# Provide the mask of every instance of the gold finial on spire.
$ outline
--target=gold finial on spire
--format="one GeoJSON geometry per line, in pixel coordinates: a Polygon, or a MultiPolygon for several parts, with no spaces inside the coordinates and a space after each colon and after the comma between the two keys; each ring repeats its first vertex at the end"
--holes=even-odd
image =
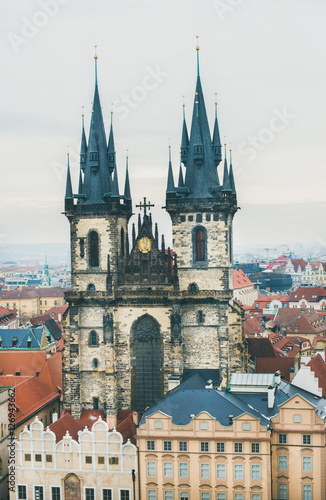
{"type": "Polygon", "coordinates": [[[67,147],[67,156],[71,155],[70,154],[69,149],[69,144],[67,147]]]}
{"type": "Polygon", "coordinates": [[[112,101],[111,106],[111,116],[113,113],[113,108],[114,104],[112,101]]]}
{"type": "Polygon", "coordinates": [[[217,105],[217,93],[215,93],[215,105],[217,105]]]}
{"type": "Polygon", "coordinates": [[[129,150],[128,149],[126,150],[127,154],[126,158],[128,158],[128,154],[129,150]]]}
{"type": "Polygon", "coordinates": [[[198,38],[200,37],[196,36],[197,46],[196,45],[196,50],[199,51],[198,38]]]}
{"type": "Polygon", "coordinates": [[[185,107],[185,96],[184,95],[182,96],[183,100],[183,107],[185,107]]]}
{"type": "Polygon", "coordinates": [[[168,138],[169,144],[169,150],[171,147],[171,140],[172,139],[168,138]]]}
{"type": "Polygon", "coordinates": [[[230,142],[230,153],[232,150],[232,142],[230,142]]]}
{"type": "Polygon", "coordinates": [[[82,106],[82,117],[84,117],[84,106],[82,106]]]}
{"type": "Polygon", "coordinates": [[[98,59],[97,52],[97,45],[95,45],[94,49],[95,47],[95,52],[94,59],[98,59]]]}

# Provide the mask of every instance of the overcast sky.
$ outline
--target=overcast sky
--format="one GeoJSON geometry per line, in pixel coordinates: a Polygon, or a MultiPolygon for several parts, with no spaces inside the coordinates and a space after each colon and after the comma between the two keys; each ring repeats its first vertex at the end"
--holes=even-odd
{"type": "Polygon", "coordinates": [[[173,167],[177,177],[182,119],[182,96],[185,95],[186,113],[189,128],[196,77],[196,35],[199,35],[201,76],[209,120],[213,123],[215,92],[218,100],[220,133],[232,144],[238,201],[242,209],[235,215],[234,238],[236,245],[258,244],[268,246],[284,243],[305,242],[321,244],[326,240],[325,210],[326,206],[325,116],[326,112],[325,81],[325,26],[326,4],[320,0],[102,0],[1,0],[1,48],[2,60],[0,134],[1,167],[0,228],[0,243],[69,242],[69,225],[62,213],[65,182],[66,147],[70,145],[74,191],[77,187],[81,125],[81,107],[85,105],[85,123],[88,130],[94,87],[94,45],[98,45],[98,73],[100,96],[106,121],[109,121],[111,102],[115,102],[114,127],[121,189],[124,182],[125,156],[128,148],[132,196],[134,206],[145,195],[155,204],[154,216],[170,243],[169,217],[158,209],[164,205],[168,158],[168,141],[171,137],[173,167]]]}

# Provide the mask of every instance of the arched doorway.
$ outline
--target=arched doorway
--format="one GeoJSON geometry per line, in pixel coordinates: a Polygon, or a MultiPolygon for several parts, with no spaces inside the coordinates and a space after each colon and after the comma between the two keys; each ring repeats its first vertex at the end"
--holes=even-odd
{"type": "Polygon", "coordinates": [[[159,323],[152,317],[146,314],[139,319],[133,324],[132,331],[132,341],[134,364],[132,371],[132,408],[139,412],[143,412],[145,408],[151,405],[163,395],[162,362],[162,346],[159,323]]]}

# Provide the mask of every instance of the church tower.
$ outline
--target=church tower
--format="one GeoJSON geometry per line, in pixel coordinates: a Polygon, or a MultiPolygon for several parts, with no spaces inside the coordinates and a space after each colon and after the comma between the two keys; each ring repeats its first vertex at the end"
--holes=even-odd
{"type": "Polygon", "coordinates": [[[161,397],[180,379],[184,368],[200,368],[219,369],[223,386],[227,385],[232,371],[244,370],[246,359],[243,340],[243,311],[232,299],[233,275],[232,252],[232,221],[238,207],[232,167],[224,156],[223,184],[219,182],[217,168],[223,158],[217,116],[211,139],[198,67],[197,82],[190,137],[184,116],[181,149],[181,160],[186,169],[185,177],[180,164],[178,186],[174,182],[170,148],[165,208],[172,218],[173,249],[166,248],[164,235],[159,236],[158,225],[153,223],[150,209],[154,205],[145,199],[135,206],[140,210],[137,229],[133,223],[129,242],[128,223],[132,213],[132,206],[127,157],[124,194],[120,194],[113,133],[112,113],[108,142],[106,138],[97,80],[97,59],[95,55],[95,90],[88,142],[86,138],[83,116],[78,194],[73,193],[68,156],[65,202],[65,214],[70,222],[72,288],[65,296],[69,306],[64,328],[63,373],[63,405],[78,419],[83,409],[103,410],[110,426],[114,426],[117,410],[134,409],[141,412],[161,397]]]}
{"type": "Polygon", "coordinates": [[[86,140],[83,115],[80,160],[80,169],[78,194],[73,194],[68,156],[67,177],[65,199],[65,213],[70,223],[71,261],[71,291],[66,294],[66,299],[69,305],[69,314],[64,336],[65,344],[63,359],[64,405],[72,411],[73,416],[79,417],[82,408],[106,409],[106,400],[112,401],[110,381],[110,373],[114,370],[112,361],[114,357],[112,344],[113,326],[112,312],[108,311],[107,304],[119,282],[121,271],[125,264],[129,250],[128,233],[128,222],[132,214],[128,167],[126,169],[124,195],[119,193],[118,179],[114,141],[112,117],[108,142],[106,137],[97,81],[97,57],[95,54],[95,89],[91,117],[88,144],[86,140]]]}
{"type": "Polygon", "coordinates": [[[227,384],[232,371],[241,371],[245,365],[245,357],[242,326],[242,310],[233,300],[233,264],[232,245],[233,235],[232,226],[233,218],[238,208],[231,158],[229,169],[225,145],[223,177],[220,183],[217,168],[222,160],[222,151],[217,114],[217,103],[215,103],[215,120],[213,133],[211,137],[206,111],[199,69],[199,49],[197,45],[197,78],[190,133],[189,137],[184,112],[181,145],[181,161],[185,168],[185,176],[180,163],[178,186],[174,184],[172,169],[169,167],[166,197],[166,208],[172,220],[173,250],[176,255],[178,268],[180,298],[178,307],[181,319],[183,368],[219,368],[223,386],[227,384]]]}

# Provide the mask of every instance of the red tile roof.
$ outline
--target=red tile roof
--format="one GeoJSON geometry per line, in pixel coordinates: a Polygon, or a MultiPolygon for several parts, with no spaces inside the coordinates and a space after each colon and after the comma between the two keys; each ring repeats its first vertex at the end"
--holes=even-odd
{"type": "Polygon", "coordinates": [[[250,357],[256,359],[260,357],[276,357],[273,347],[272,343],[270,342],[269,338],[249,338],[247,339],[248,347],[248,353],[250,357]]]}
{"type": "Polygon", "coordinates": [[[298,368],[300,368],[300,359],[297,360],[293,358],[256,358],[256,373],[275,373],[278,369],[281,373],[281,377],[288,382],[290,382],[290,376],[291,370],[294,366],[296,361],[298,362],[298,368]]]}
{"type": "Polygon", "coordinates": [[[2,375],[4,376],[0,376],[0,386],[9,386],[14,387],[18,384],[31,378],[31,376],[18,376],[6,375],[2,375]]]}
{"type": "Polygon", "coordinates": [[[50,430],[54,432],[56,436],[56,442],[60,442],[65,435],[68,430],[70,435],[74,440],[78,442],[78,431],[83,431],[83,426],[78,419],[73,418],[70,413],[67,413],[62,416],[55,422],[50,425],[50,430]]]}
{"type": "Polygon", "coordinates": [[[322,387],[322,392],[324,397],[326,397],[326,365],[324,361],[321,356],[318,354],[306,364],[310,367],[313,372],[318,379],[318,384],[321,389],[322,387]]]}
{"type": "Polygon", "coordinates": [[[124,442],[129,439],[134,444],[136,444],[136,422],[140,421],[140,416],[137,412],[133,411],[124,411],[124,419],[121,411],[118,411],[117,418],[117,431],[120,432],[123,437],[124,442]],[[128,415],[125,414],[128,413],[128,415]]]}
{"type": "Polygon", "coordinates": [[[294,267],[296,273],[297,272],[298,272],[299,265],[301,268],[301,270],[304,270],[307,264],[305,260],[301,259],[291,259],[291,262],[294,267]]]}
{"type": "Polygon", "coordinates": [[[38,378],[38,380],[46,385],[54,391],[61,393],[62,389],[62,352],[58,352],[47,358],[40,372],[38,378]]]}
{"type": "Polygon", "coordinates": [[[303,299],[307,301],[308,302],[319,302],[319,300],[325,297],[326,297],[326,288],[324,287],[300,287],[292,293],[290,298],[290,302],[298,302],[303,299]]]}
{"type": "Polygon", "coordinates": [[[41,383],[37,378],[33,377],[20,383],[15,386],[15,404],[18,411],[16,412],[15,421],[16,426],[31,417],[43,407],[55,401],[60,397],[58,393],[51,390],[46,385],[41,383]]]}
{"type": "Polygon", "coordinates": [[[36,376],[36,374],[40,372],[46,361],[47,357],[46,352],[35,351],[31,352],[18,352],[0,352],[0,371],[4,375],[15,375],[16,372],[20,371],[21,376],[36,376]]]}
{"type": "Polygon", "coordinates": [[[235,269],[234,268],[233,275],[234,289],[238,289],[253,286],[253,284],[247,275],[240,269],[239,270],[235,269]]]}
{"type": "Polygon", "coordinates": [[[297,336],[300,335],[305,335],[313,333],[317,335],[326,332],[326,319],[316,311],[312,310],[306,310],[302,311],[295,308],[291,308],[286,310],[282,309],[279,309],[277,314],[274,319],[275,323],[279,325],[282,332],[287,334],[291,333],[297,336]]]}
{"type": "Polygon", "coordinates": [[[261,316],[257,314],[246,314],[245,317],[245,324],[244,326],[246,335],[260,334],[264,332],[265,330],[264,326],[262,325],[262,321],[263,321],[261,316]]]}

